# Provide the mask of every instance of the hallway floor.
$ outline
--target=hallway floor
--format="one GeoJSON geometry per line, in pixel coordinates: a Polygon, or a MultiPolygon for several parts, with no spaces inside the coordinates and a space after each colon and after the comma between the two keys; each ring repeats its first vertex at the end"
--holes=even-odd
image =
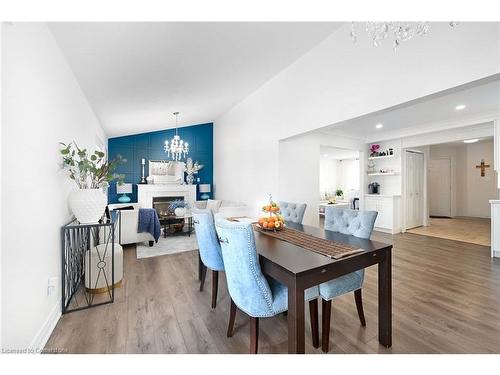
{"type": "Polygon", "coordinates": [[[430,218],[430,226],[416,228],[406,231],[409,233],[441,238],[464,242],[487,246],[491,246],[491,224],[490,219],[466,217],[461,217],[457,218],[430,218]]]}

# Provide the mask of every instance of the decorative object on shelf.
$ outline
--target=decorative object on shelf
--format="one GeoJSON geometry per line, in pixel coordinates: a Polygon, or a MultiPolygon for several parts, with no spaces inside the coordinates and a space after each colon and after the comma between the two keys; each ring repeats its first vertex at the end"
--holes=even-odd
{"type": "Polygon", "coordinates": [[[145,158],[142,158],[141,161],[142,174],[140,183],[142,184],[146,184],[148,183],[145,176],[145,158]]]}
{"type": "Polygon", "coordinates": [[[200,170],[204,167],[200,163],[199,165],[197,161],[193,163],[193,160],[189,157],[186,162],[186,167],[185,171],[187,176],[186,177],[186,182],[188,185],[192,185],[194,181],[194,174],[197,174],[199,170],[200,170]]]}
{"type": "Polygon", "coordinates": [[[373,182],[368,185],[368,193],[371,194],[380,194],[380,184],[376,182],[373,182]]]}
{"type": "Polygon", "coordinates": [[[367,172],[368,174],[373,173],[375,173],[375,164],[373,160],[371,158],[368,162],[367,168],[367,172]]]}
{"type": "Polygon", "coordinates": [[[176,122],[175,135],[169,143],[169,141],[165,141],[164,149],[168,156],[171,156],[173,160],[177,160],[178,161],[185,157],[189,152],[189,147],[188,143],[181,140],[178,134],[178,118],[179,112],[175,112],[173,113],[176,118],[176,122]]]}
{"type": "Polygon", "coordinates": [[[105,153],[98,150],[91,154],[85,149],[80,148],[73,142],[68,144],[60,143],[62,147],[60,151],[63,161],[62,167],[68,172],[69,178],[75,182],[78,188],[69,195],[69,203],[71,210],[79,222],[83,224],[94,223],[98,222],[103,215],[107,202],[107,198],[104,191],[109,185],[109,183],[116,180],[118,185],[123,183],[124,175],[114,173],[114,171],[119,164],[127,162],[119,155],[114,159],[110,161],[106,160],[105,153]]]}
{"type": "Polygon", "coordinates": [[[336,196],[334,195],[325,194],[325,197],[329,204],[335,204],[336,202],[336,196]]]}
{"type": "Polygon", "coordinates": [[[481,169],[480,177],[485,177],[485,174],[486,168],[490,168],[490,165],[485,163],[484,159],[482,159],[480,165],[476,165],[476,169],[481,169]]]}
{"type": "Polygon", "coordinates": [[[169,207],[171,212],[173,212],[176,216],[181,217],[185,216],[186,212],[186,211],[189,206],[187,202],[183,200],[178,199],[176,200],[171,201],[169,207]]]}
{"type": "Polygon", "coordinates": [[[210,197],[209,193],[211,192],[211,185],[209,184],[200,184],[199,187],[199,192],[202,193],[199,197],[203,200],[208,200],[210,197]]]}
{"type": "Polygon", "coordinates": [[[343,190],[341,189],[337,189],[335,194],[336,196],[337,197],[342,200],[343,200],[343,190]]]}
{"type": "Polygon", "coordinates": [[[285,226],[285,222],[283,217],[280,213],[280,209],[276,202],[272,201],[272,196],[273,195],[269,194],[269,204],[262,207],[262,211],[270,215],[263,217],[259,218],[257,226],[265,230],[274,231],[282,230],[285,226]]]}
{"type": "Polygon", "coordinates": [[[373,156],[378,156],[378,150],[380,149],[380,145],[376,144],[372,144],[370,147],[370,156],[375,157],[373,156]]]}
{"type": "MultiPolygon", "coordinates": [[[[393,47],[395,51],[401,42],[410,40],[416,36],[424,36],[429,32],[430,28],[429,22],[366,22],[365,26],[365,30],[369,37],[372,41],[374,46],[377,47],[391,34],[393,38],[393,47]]],[[[357,43],[357,34],[355,22],[351,22],[351,26],[350,37],[353,43],[357,43]]],[[[453,28],[459,25],[459,22],[449,22],[449,26],[453,28]]]]}
{"type": "Polygon", "coordinates": [[[117,199],[121,203],[127,203],[131,201],[131,198],[126,194],[132,194],[132,184],[128,183],[125,183],[121,184],[117,184],[116,187],[117,194],[121,194],[123,195],[117,199]]]}

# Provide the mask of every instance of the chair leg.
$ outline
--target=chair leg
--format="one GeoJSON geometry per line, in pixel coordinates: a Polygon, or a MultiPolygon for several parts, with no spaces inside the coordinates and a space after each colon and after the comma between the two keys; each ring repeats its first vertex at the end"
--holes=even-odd
{"type": "Polygon", "coordinates": [[[316,297],[316,299],[309,301],[310,319],[311,323],[312,341],[314,349],[319,347],[319,337],[318,316],[318,300],[316,297]]]}
{"type": "Polygon", "coordinates": [[[212,309],[215,309],[216,307],[217,298],[218,288],[218,271],[212,270],[212,300],[211,305],[212,309]]]}
{"type": "Polygon", "coordinates": [[[227,337],[232,337],[233,335],[233,331],[234,327],[235,319],[237,308],[233,300],[231,299],[230,311],[230,315],[227,333],[227,337]]]}
{"type": "Polygon", "coordinates": [[[203,263],[201,266],[201,270],[200,287],[200,291],[203,291],[203,289],[206,277],[207,269],[207,268],[203,263]]]}
{"type": "Polygon", "coordinates": [[[258,352],[258,345],[259,325],[259,318],[250,317],[250,354],[257,354],[258,352]]]}
{"type": "Polygon", "coordinates": [[[198,252],[198,280],[201,281],[202,277],[203,262],[202,262],[200,254],[198,252]]]}
{"type": "Polygon", "coordinates": [[[328,352],[329,348],[330,325],[331,309],[332,300],[327,301],[323,299],[322,300],[322,351],[326,353],[328,352]]]}
{"type": "Polygon", "coordinates": [[[363,307],[362,300],[362,291],[363,290],[359,289],[354,291],[354,294],[356,306],[361,325],[366,327],[366,324],[363,307]]]}

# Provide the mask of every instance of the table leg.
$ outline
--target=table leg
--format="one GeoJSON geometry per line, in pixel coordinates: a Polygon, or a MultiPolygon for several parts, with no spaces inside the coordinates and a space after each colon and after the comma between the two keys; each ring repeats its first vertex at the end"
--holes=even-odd
{"type": "Polygon", "coordinates": [[[301,354],[305,353],[305,316],[304,309],[305,305],[304,298],[304,289],[299,287],[295,280],[288,288],[288,352],[294,354],[301,354]]]}
{"type": "Polygon", "coordinates": [[[379,341],[384,347],[392,347],[392,261],[391,248],[385,252],[382,260],[378,265],[378,311],[379,341]]]}

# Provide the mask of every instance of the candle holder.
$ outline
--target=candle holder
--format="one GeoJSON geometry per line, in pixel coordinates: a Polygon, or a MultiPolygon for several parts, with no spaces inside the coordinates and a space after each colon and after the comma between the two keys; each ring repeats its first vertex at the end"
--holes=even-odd
{"type": "Polygon", "coordinates": [[[142,169],[142,175],[140,184],[147,184],[147,181],[145,177],[145,160],[143,157],[141,161],[142,169]]]}

